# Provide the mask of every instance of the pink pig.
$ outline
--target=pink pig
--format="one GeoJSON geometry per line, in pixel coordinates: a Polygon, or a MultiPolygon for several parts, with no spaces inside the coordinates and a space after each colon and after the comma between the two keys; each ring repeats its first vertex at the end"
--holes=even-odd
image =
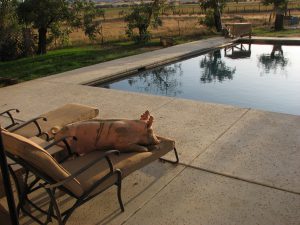
{"type": "Polygon", "coordinates": [[[83,154],[97,150],[103,150],[116,149],[122,152],[144,152],[148,151],[147,145],[155,145],[160,142],[154,133],[152,128],[153,118],[147,110],[143,115],[142,113],[140,120],[120,120],[116,119],[112,120],[93,120],[73,123],[66,126],[61,129],[57,127],[53,127],[52,131],[55,136],[55,141],[65,136],[75,136],[77,140],[68,141],[72,149],[78,153],[83,154]]]}

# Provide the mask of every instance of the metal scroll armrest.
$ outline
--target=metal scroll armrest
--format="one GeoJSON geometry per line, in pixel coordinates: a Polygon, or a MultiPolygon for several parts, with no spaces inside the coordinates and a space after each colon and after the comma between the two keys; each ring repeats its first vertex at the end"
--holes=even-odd
{"type": "Polygon", "coordinates": [[[110,159],[109,160],[109,155],[112,154],[117,154],[121,153],[117,150],[108,150],[110,151],[106,151],[101,157],[99,157],[92,161],[88,164],[81,168],[73,174],[71,175],[67,178],[61,181],[54,184],[49,184],[44,186],[45,188],[50,189],[56,188],[65,184],[78,176],[85,171],[98,162],[103,159],[106,159],[110,167],[110,173],[113,173],[114,169],[112,166],[112,163],[110,159]]]}
{"type": "MultiPolygon", "coordinates": [[[[39,123],[38,124],[38,120],[42,119],[43,121],[47,121],[47,118],[45,117],[40,116],[35,118],[34,118],[21,124],[16,127],[13,128],[8,131],[13,132],[14,132],[32,123],[35,125],[38,131],[37,137],[38,136],[40,136],[45,134],[47,133],[42,132],[42,130],[39,123]]],[[[47,138],[48,140],[48,137],[47,138]]]]}
{"type": "Polygon", "coordinates": [[[8,129],[14,126],[20,124],[14,120],[16,119],[12,116],[11,112],[14,111],[17,113],[21,112],[17,109],[10,109],[5,111],[4,111],[0,113],[0,115],[2,115],[7,114],[9,117],[11,121],[11,124],[5,127],[5,129],[8,129]]]}
{"type": "Polygon", "coordinates": [[[46,150],[47,150],[52,147],[62,142],[65,146],[68,152],[68,156],[64,159],[60,161],[64,161],[71,156],[75,154],[77,154],[72,151],[72,150],[68,142],[67,143],[67,139],[71,138],[75,141],[77,141],[77,138],[74,136],[65,136],[61,138],[52,142],[43,148],[46,150]]]}

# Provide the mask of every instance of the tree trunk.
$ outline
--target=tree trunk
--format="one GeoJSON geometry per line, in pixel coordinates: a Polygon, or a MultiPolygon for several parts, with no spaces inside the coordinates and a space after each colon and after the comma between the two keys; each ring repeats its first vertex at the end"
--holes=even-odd
{"type": "Polygon", "coordinates": [[[151,22],[151,16],[152,18],[154,8],[155,8],[159,5],[160,1],[161,0],[154,0],[154,2],[152,4],[151,11],[149,13],[147,21],[147,24],[150,24],[151,22]]]}
{"type": "Polygon", "coordinates": [[[32,29],[30,28],[23,28],[22,31],[23,35],[24,51],[24,55],[27,56],[31,56],[35,54],[34,38],[33,36],[32,29]]]}
{"type": "Polygon", "coordinates": [[[284,15],[282,14],[276,14],[275,23],[275,28],[274,26],[275,31],[278,31],[283,29],[284,17],[284,15]]]}
{"type": "Polygon", "coordinates": [[[42,28],[44,27],[38,29],[39,36],[38,47],[38,49],[37,54],[41,55],[42,54],[46,54],[46,50],[47,42],[46,44],[47,38],[47,28],[42,28]]]}
{"type": "Polygon", "coordinates": [[[222,27],[221,16],[219,9],[217,10],[215,10],[214,13],[214,19],[215,25],[217,32],[221,32],[222,31],[222,27]]]}

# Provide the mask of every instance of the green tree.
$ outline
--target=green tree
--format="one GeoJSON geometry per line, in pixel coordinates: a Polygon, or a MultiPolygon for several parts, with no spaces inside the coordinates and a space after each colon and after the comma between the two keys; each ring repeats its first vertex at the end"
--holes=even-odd
{"type": "Polygon", "coordinates": [[[0,3],[0,61],[3,61],[15,59],[23,55],[22,40],[22,30],[20,26],[18,24],[18,19],[15,10],[17,3],[17,1],[11,0],[1,0],[0,3]]]}
{"type": "MultiPolygon", "coordinates": [[[[99,22],[93,20],[103,12],[96,9],[92,0],[25,0],[19,4],[18,13],[20,20],[28,26],[32,26],[33,28],[37,29],[38,33],[38,47],[37,54],[45,54],[47,50],[47,35],[49,30],[54,29],[54,33],[58,34],[60,29],[82,28],[85,32],[90,38],[94,38],[99,31],[99,22]]],[[[61,33],[66,34],[66,31],[61,33]]]]}
{"type": "Polygon", "coordinates": [[[289,0],[262,0],[263,4],[265,5],[269,5],[273,4],[274,8],[275,15],[276,13],[275,20],[274,28],[277,32],[278,31],[283,29],[284,15],[287,9],[287,5],[289,0]]]}
{"type": "Polygon", "coordinates": [[[206,11],[206,16],[204,20],[204,23],[209,26],[211,26],[213,23],[215,27],[218,33],[222,31],[222,24],[221,15],[224,8],[228,0],[202,0],[200,3],[200,7],[206,11]]]}
{"type": "Polygon", "coordinates": [[[140,4],[134,4],[130,7],[130,11],[125,17],[125,22],[127,22],[127,28],[126,33],[128,37],[136,41],[136,42],[143,43],[147,42],[150,38],[150,33],[148,29],[151,25],[154,27],[160,26],[162,25],[162,21],[160,17],[162,11],[165,6],[165,0],[154,0],[154,1],[150,3],[146,3],[142,1],[140,4]],[[138,35],[135,35],[134,30],[137,29],[138,31],[138,35]]]}

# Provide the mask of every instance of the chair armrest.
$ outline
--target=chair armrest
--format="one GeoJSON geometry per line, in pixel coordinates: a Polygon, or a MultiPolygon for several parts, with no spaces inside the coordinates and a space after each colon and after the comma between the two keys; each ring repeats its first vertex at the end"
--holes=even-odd
{"type": "MultiPolygon", "coordinates": [[[[108,164],[112,165],[112,164],[108,156],[112,154],[119,154],[121,153],[117,150],[108,150],[110,151],[106,151],[101,157],[97,158],[78,170],[67,178],[61,181],[54,184],[49,184],[44,186],[45,188],[50,189],[56,188],[63,185],[68,182],[75,178],[85,171],[98,162],[103,159],[109,160],[110,163],[108,164]]],[[[114,171],[112,170],[109,172],[111,173],[114,171]]],[[[110,169],[112,169],[111,167],[110,165],[110,169]]]]}
{"type": "Polygon", "coordinates": [[[37,117],[23,123],[16,127],[9,130],[10,132],[14,132],[32,123],[34,123],[36,126],[38,130],[38,132],[37,136],[39,136],[43,134],[44,134],[41,129],[40,124],[39,126],[38,120],[41,119],[45,121],[47,121],[47,118],[39,116],[40,117],[37,117]]]}
{"type": "Polygon", "coordinates": [[[77,141],[77,138],[74,136],[65,136],[61,138],[55,141],[54,141],[48,145],[43,148],[46,150],[53,146],[59,144],[57,143],[63,142],[68,150],[69,151],[71,151],[71,149],[67,141],[68,138],[72,138],[73,140],[77,141]]]}
{"type": "MultiPolygon", "coordinates": [[[[74,136],[65,136],[61,138],[55,141],[54,141],[48,145],[43,148],[46,150],[47,150],[55,145],[60,144],[58,143],[63,142],[65,146],[67,151],[68,151],[68,156],[61,160],[59,161],[61,162],[65,161],[67,159],[71,156],[74,155],[74,153],[71,148],[68,142],[67,143],[67,139],[71,138],[76,141],[77,141],[77,138],[74,136]]],[[[78,155],[79,154],[75,153],[76,154],[78,155]]]]}
{"type": "Polygon", "coordinates": [[[21,112],[17,109],[10,109],[5,111],[4,111],[0,113],[0,115],[2,115],[7,114],[9,117],[11,121],[11,124],[10,125],[5,127],[5,129],[8,129],[18,124],[20,124],[14,120],[16,119],[12,116],[11,112],[14,111],[17,113],[21,112]]]}

